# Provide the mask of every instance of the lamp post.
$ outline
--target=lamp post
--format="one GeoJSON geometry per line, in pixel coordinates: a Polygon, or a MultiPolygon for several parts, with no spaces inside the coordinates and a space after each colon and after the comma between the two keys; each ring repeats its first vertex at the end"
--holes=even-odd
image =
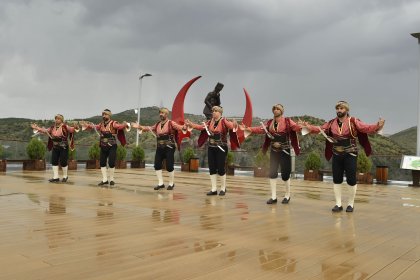
{"type": "MultiPolygon", "coordinates": [[[[140,108],[141,96],[142,84],[142,80],[144,77],[148,77],[153,75],[147,73],[146,74],[140,75],[139,78],[139,96],[138,100],[137,117],[137,123],[140,123],[140,108]]],[[[139,140],[139,133],[136,133],[136,147],[138,146],[139,140]]]]}
{"type": "Polygon", "coordinates": [[[417,112],[418,116],[417,125],[417,138],[416,155],[419,156],[420,156],[420,33],[412,33],[411,35],[417,39],[418,40],[419,50],[419,58],[418,81],[418,89],[419,93],[418,100],[418,107],[417,112]]]}

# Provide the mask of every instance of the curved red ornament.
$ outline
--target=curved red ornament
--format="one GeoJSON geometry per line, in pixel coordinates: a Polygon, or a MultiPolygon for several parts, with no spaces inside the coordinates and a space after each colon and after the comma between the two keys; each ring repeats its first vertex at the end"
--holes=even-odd
{"type": "MultiPolygon", "coordinates": [[[[194,82],[200,78],[202,76],[198,76],[192,79],[183,86],[177,95],[174,101],[172,108],[172,120],[179,124],[183,125],[184,123],[184,103],[185,97],[189,89],[194,82]]],[[[179,150],[180,146],[180,145],[183,138],[189,138],[190,136],[190,132],[185,133],[187,134],[182,133],[178,133],[177,141],[178,147],[179,150]]]]}
{"type": "MultiPolygon", "coordinates": [[[[253,112],[252,111],[252,103],[249,95],[245,88],[243,88],[246,100],[246,107],[243,119],[242,118],[242,123],[249,127],[252,125],[253,112]]],[[[245,139],[244,131],[238,129],[237,133],[238,137],[239,143],[242,143],[245,139]]]]}

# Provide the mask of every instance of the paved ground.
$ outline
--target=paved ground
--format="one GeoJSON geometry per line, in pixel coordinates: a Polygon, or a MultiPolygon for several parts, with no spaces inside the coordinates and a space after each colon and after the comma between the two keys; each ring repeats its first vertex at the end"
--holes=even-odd
{"type": "MultiPolygon", "coordinates": [[[[153,170],[128,170],[117,170],[115,189],[97,187],[101,172],[83,170],[71,172],[68,184],[51,184],[47,182],[51,172],[10,172],[0,177],[0,279],[369,279],[420,279],[420,189],[392,186],[359,185],[354,213],[331,214],[330,208],[334,205],[331,183],[292,180],[292,198],[289,205],[265,205],[269,190],[267,179],[240,176],[228,177],[227,197],[205,197],[209,187],[209,176],[204,173],[177,173],[175,191],[154,191],[155,179],[153,170]]],[[[279,196],[283,195],[280,183],[279,196]]]]}

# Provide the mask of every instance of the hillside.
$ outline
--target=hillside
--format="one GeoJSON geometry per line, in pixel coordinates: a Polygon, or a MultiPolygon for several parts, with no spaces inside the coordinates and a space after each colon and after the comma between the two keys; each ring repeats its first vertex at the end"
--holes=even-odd
{"type": "Polygon", "coordinates": [[[416,152],[417,131],[417,127],[412,127],[405,130],[399,132],[388,137],[390,138],[390,139],[396,143],[397,143],[408,150],[410,155],[411,153],[413,156],[416,152]]]}

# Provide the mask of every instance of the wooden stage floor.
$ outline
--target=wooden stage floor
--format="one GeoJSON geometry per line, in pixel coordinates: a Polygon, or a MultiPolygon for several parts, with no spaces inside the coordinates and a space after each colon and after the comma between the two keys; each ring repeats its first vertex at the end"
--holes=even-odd
{"type": "MultiPolygon", "coordinates": [[[[208,174],[176,172],[175,191],[153,190],[156,180],[154,170],[116,170],[116,185],[113,189],[96,187],[101,175],[99,170],[69,172],[69,183],[49,184],[50,172],[10,172],[0,176],[0,279],[237,279],[420,279],[420,189],[387,185],[359,185],[354,213],[330,213],[334,203],[331,183],[292,180],[292,197],[289,205],[265,205],[269,196],[268,179],[243,176],[228,177],[226,197],[206,197],[210,182],[208,174]]],[[[279,199],[284,194],[281,182],[278,186],[279,199]]],[[[345,202],[348,194],[343,191],[345,202]]]]}

